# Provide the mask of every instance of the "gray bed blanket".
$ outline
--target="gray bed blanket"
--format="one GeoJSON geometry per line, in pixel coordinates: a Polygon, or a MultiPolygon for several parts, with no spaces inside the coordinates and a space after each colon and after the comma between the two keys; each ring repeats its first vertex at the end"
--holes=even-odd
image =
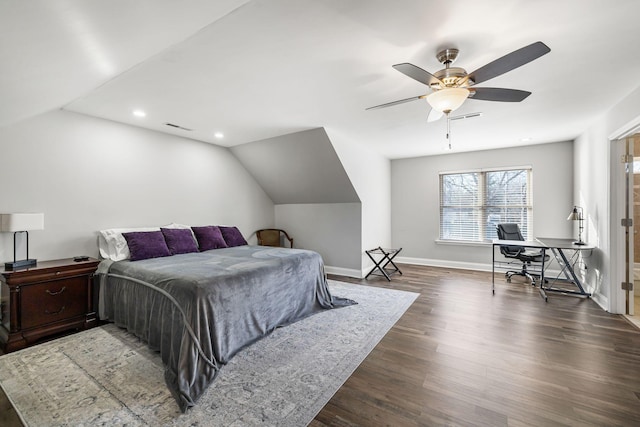
{"type": "Polygon", "coordinates": [[[332,296],[328,289],[321,256],[313,251],[255,246],[242,246],[138,261],[103,262],[98,272],[108,271],[101,281],[100,298],[100,317],[127,329],[145,341],[153,349],[160,352],[165,368],[165,380],[183,412],[193,406],[215,377],[221,364],[228,362],[239,350],[272,332],[275,328],[286,325],[323,310],[354,304],[354,301],[332,296]]]}

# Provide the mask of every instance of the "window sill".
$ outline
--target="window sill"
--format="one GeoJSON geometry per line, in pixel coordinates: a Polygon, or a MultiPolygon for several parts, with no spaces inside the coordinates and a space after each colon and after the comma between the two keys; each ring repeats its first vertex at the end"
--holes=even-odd
{"type": "Polygon", "coordinates": [[[434,243],[439,244],[457,246],[478,246],[482,247],[491,246],[492,242],[488,241],[480,242],[467,241],[449,240],[436,239],[434,243]]]}

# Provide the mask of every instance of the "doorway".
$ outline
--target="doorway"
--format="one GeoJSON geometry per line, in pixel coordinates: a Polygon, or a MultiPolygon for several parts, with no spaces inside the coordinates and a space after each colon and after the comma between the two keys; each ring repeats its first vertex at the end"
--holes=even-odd
{"type": "Polygon", "coordinates": [[[625,199],[626,218],[631,218],[632,222],[625,227],[625,243],[626,249],[625,264],[626,268],[625,275],[625,282],[633,285],[625,289],[625,315],[634,323],[640,327],[640,292],[637,291],[640,285],[640,233],[638,232],[640,223],[640,133],[636,133],[624,138],[625,152],[627,156],[627,161],[625,165],[625,199]]]}

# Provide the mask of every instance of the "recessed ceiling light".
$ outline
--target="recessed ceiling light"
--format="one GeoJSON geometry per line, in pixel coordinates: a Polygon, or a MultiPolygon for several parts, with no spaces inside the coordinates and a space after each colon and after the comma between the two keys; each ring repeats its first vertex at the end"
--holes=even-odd
{"type": "Polygon", "coordinates": [[[134,110],[133,113],[134,116],[139,117],[145,117],[146,115],[146,113],[142,110],[134,110]]]}
{"type": "Polygon", "coordinates": [[[529,137],[523,137],[525,138],[521,138],[520,141],[523,142],[529,142],[533,139],[529,137]]]}
{"type": "Polygon", "coordinates": [[[221,132],[216,132],[215,134],[214,132],[214,137],[218,139],[220,139],[224,138],[224,134],[221,132]]]}

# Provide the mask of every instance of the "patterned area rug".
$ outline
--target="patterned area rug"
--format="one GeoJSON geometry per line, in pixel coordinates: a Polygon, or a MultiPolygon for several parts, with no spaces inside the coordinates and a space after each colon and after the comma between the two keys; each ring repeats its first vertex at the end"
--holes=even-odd
{"type": "Polygon", "coordinates": [[[123,426],[246,426],[250,425],[303,426],[308,424],[418,296],[414,293],[329,281],[332,294],[357,300],[358,305],[323,312],[278,330],[237,354],[220,372],[216,380],[193,408],[183,415],[164,384],[162,363],[158,354],[150,351],[138,339],[113,325],[106,325],[0,357],[0,384],[26,426],[73,426],[82,425],[123,426]]]}

